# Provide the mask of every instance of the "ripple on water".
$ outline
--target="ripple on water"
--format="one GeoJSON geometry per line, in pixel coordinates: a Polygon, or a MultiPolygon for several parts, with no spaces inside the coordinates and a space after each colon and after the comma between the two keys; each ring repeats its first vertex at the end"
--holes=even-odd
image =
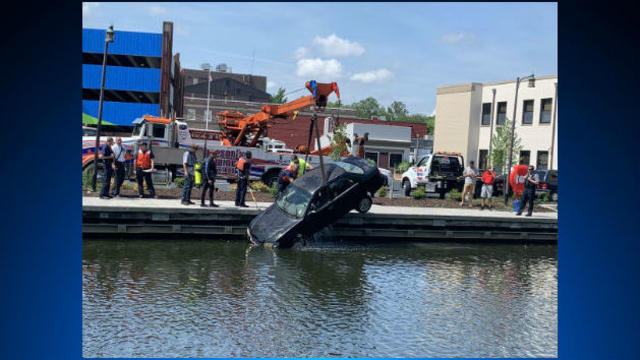
{"type": "Polygon", "coordinates": [[[557,265],[556,246],[542,246],[421,244],[378,244],[371,246],[335,243],[291,250],[274,250],[248,246],[242,242],[87,241],[83,245],[83,357],[250,357],[327,357],[406,356],[443,357],[453,356],[488,357],[557,356],[557,265]]]}

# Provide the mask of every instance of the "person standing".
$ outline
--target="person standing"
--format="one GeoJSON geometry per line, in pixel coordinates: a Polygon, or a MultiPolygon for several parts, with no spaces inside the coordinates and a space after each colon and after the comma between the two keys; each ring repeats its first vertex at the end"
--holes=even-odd
{"type": "Polygon", "coordinates": [[[126,151],[122,145],[122,138],[117,136],[116,140],[116,144],[112,146],[112,148],[114,155],[114,161],[113,168],[115,171],[115,182],[114,187],[112,191],[112,196],[119,197],[120,189],[124,181],[125,175],[125,155],[126,151]]]}
{"type": "Polygon", "coordinates": [[[293,164],[297,162],[298,172],[297,176],[295,177],[301,177],[308,170],[314,169],[313,168],[313,166],[312,166],[306,162],[303,158],[298,158],[297,155],[293,155],[293,156],[289,165],[292,166],[293,164]]]}
{"type": "Polygon", "coordinates": [[[288,166],[279,173],[278,178],[278,194],[282,193],[287,187],[290,183],[294,181],[297,177],[299,173],[299,163],[297,158],[288,166]]]}
{"type": "Polygon", "coordinates": [[[463,174],[464,180],[464,184],[461,202],[460,201],[460,206],[464,206],[466,196],[468,193],[470,198],[468,206],[471,208],[474,194],[475,190],[476,179],[478,172],[474,165],[474,161],[470,161],[468,165],[464,170],[463,174]]]}
{"type": "Polygon", "coordinates": [[[138,188],[139,198],[143,198],[144,194],[143,179],[146,184],[151,197],[156,197],[151,174],[154,167],[154,155],[152,151],[147,149],[147,145],[146,142],[139,142],[139,149],[136,155],[135,161],[134,174],[137,180],[138,188]]]}
{"type": "Polygon", "coordinates": [[[105,170],[102,187],[99,195],[100,199],[110,199],[109,191],[111,183],[111,179],[113,175],[113,161],[114,157],[112,148],[113,142],[113,138],[109,137],[106,144],[104,145],[101,156],[105,170]]]}
{"type": "Polygon", "coordinates": [[[209,157],[205,160],[204,165],[203,179],[204,185],[201,194],[201,207],[206,207],[205,202],[205,198],[207,190],[209,190],[210,207],[219,207],[214,202],[215,180],[217,174],[217,170],[214,151],[209,151],[209,157]]]}
{"type": "Polygon", "coordinates": [[[525,179],[523,195],[522,196],[517,214],[516,215],[521,215],[527,202],[529,204],[527,216],[532,216],[533,209],[534,205],[535,194],[536,188],[540,180],[538,175],[534,171],[534,166],[530,165],[525,179]]]}
{"type": "Polygon", "coordinates": [[[493,209],[492,202],[492,198],[493,186],[495,179],[497,175],[493,168],[494,167],[489,166],[482,176],[483,186],[482,184],[481,195],[482,200],[481,211],[485,208],[486,204],[486,200],[488,199],[489,209],[493,209]]]}
{"type": "Polygon", "coordinates": [[[236,170],[238,177],[238,181],[236,190],[235,205],[241,207],[248,207],[245,203],[245,199],[249,177],[250,176],[251,162],[250,160],[252,156],[251,152],[247,151],[245,155],[239,159],[236,165],[236,170]]]}
{"type": "Polygon", "coordinates": [[[182,195],[181,205],[191,205],[196,203],[191,201],[191,193],[194,183],[195,165],[197,161],[196,154],[198,147],[196,144],[192,144],[188,151],[185,152],[183,156],[184,183],[182,195]]]}

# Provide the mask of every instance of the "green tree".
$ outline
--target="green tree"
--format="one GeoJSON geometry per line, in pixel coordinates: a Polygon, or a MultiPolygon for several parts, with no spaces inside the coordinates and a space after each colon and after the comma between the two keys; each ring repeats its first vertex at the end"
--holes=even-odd
{"type": "Polygon", "coordinates": [[[340,99],[339,98],[336,102],[328,101],[326,107],[329,108],[334,108],[349,107],[343,104],[342,103],[340,99]]]}
{"type": "Polygon", "coordinates": [[[346,124],[343,123],[335,125],[333,129],[333,133],[330,138],[331,144],[331,151],[329,155],[332,160],[337,161],[341,159],[342,153],[346,153],[348,149],[347,150],[346,141],[347,137],[346,132],[346,124]]]}
{"type": "Polygon", "coordinates": [[[369,98],[364,99],[352,104],[350,107],[356,110],[356,116],[363,118],[369,118],[372,116],[381,116],[385,114],[385,110],[380,105],[376,99],[372,97],[367,97],[369,98]]]}
{"type": "Polygon", "coordinates": [[[275,95],[271,95],[270,98],[270,102],[273,103],[280,103],[280,104],[288,102],[287,101],[287,97],[285,97],[285,88],[281,87],[280,87],[276,93],[275,95]]]}
{"type": "Polygon", "coordinates": [[[409,114],[406,104],[400,101],[393,101],[386,111],[387,120],[392,121],[405,121],[409,114]]]}
{"type": "MultiPolygon", "coordinates": [[[[508,156],[511,138],[511,121],[506,118],[505,124],[497,126],[492,138],[491,163],[498,173],[508,172],[509,171],[506,167],[508,160],[508,156]]],[[[519,153],[522,148],[521,141],[516,131],[514,131],[514,142],[512,162],[508,169],[517,164],[519,160],[519,153]]]]}

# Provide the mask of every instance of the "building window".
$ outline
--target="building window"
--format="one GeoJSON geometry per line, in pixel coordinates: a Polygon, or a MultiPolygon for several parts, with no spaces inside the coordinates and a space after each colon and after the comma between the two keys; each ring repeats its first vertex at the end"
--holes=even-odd
{"type": "Polygon", "coordinates": [[[491,121],[491,103],[483,103],[482,106],[482,110],[481,125],[485,126],[490,125],[491,121]]]}
{"type": "Polygon", "coordinates": [[[533,118],[534,100],[525,100],[523,103],[522,125],[531,125],[533,122],[533,118]]]}
{"type": "Polygon", "coordinates": [[[479,150],[479,152],[478,165],[479,169],[487,169],[488,161],[488,150],[484,149],[485,150],[479,150]]]}
{"type": "Polygon", "coordinates": [[[378,153],[376,152],[365,152],[365,157],[366,159],[370,159],[374,161],[377,166],[378,162],[378,153]]]}
{"type": "Polygon", "coordinates": [[[212,120],[211,115],[212,117],[212,110],[205,110],[205,119],[203,120],[211,122],[212,120]]]}
{"type": "Polygon", "coordinates": [[[389,159],[389,167],[395,169],[402,161],[403,154],[399,153],[391,153],[389,159]]]}
{"type": "Polygon", "coordinates": [[[526,150],[521,150],[520,153],[519,161],[522,161],[525,165],[529,165],[530,163],[530,151],[526,150]]]}
{"type": "Polygon", "coordinates": [[[548,151],[538,151],[537,154],[536,169],[539,170],[548,170],[548,151]]]}
{"type": "Polygon", "coordinates": [[[552,100],[552,98],[541,99],[541,103],[540,122],[542,124],[547,124],[551,122],[552,100]]]}
{"type": "Polygon", "coordinates": [[[507,106],[507,102],[499,102],[497,105],[497,119],[496,124],[498,125],[502,125],[505,123],[506,117],[507,106]]]}
{"type": "Polygon", "coordinates": [[[192,108],[188,108],[187,111],[187,119],[190,120],[195,120],[196,116],[196,110],[192,108]]]}

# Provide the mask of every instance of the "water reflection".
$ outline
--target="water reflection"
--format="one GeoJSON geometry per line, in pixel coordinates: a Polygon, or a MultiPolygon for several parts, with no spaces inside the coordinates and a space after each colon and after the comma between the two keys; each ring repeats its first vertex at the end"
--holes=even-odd
{"type": "Polygon", "coordinates": [[[245,242],[164,241],[91,241],[83,243],[83,355],[89,357],[122,356],[299,356],[557,356],[557,260],[555,246],[411,244],[384,244],[364,246],[356,244],[325,245],[293,250],[276,250],[248,246],[245,242]]]}

